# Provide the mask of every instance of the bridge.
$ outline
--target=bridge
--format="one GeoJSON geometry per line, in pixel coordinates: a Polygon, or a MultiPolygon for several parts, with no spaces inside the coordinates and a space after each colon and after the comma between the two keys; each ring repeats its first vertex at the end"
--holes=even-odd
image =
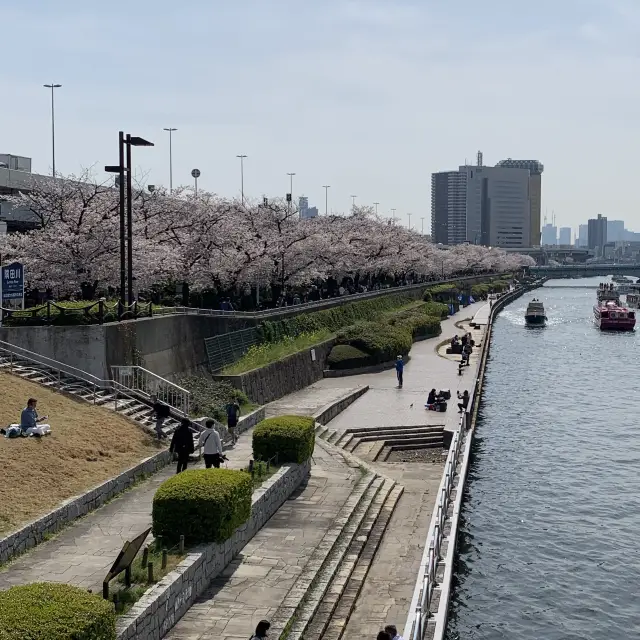
{"type": "Polygon", "coordinates": [[[528,271],[532,275],[541,277],[558,278],[593,277],[599,276],[604,277],[611,275],[624,275],[640,278],[640,264],[617,264],[605,263],[603,264],[580,264],[553,266],[540,266],[528,267],[528,271]]]}
{"type": "Polygon", "coordinates": [[[556,246],[548,246],[527,248],[509,249],[505,249],[509,253],[514,253],[528,255],[535,259],[538,265],[547,265],[551,259],[563,263],[568,260],[571,262],[584,264],[587,259],[593,257],[594,251],[587,248],[577,247],[562,245],[556,246]]]}

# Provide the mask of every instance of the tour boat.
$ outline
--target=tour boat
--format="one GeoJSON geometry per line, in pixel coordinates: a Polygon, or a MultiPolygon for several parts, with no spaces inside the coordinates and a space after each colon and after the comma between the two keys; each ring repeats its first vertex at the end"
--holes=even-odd
{"type": "Polygon", "coordinates": [[[547,319],[543,303],[534,298],[528,305],[525,314],[525,322],[527,326],[544,326],[547,319]]]}
{"type": "Polygon", "coordinates": [[[625,307],[620,306],[614,301],[599,301],[594,307],[594,320],[599,329],[606,330],[633,331],[636,323],[635,312],[625,307]]]}

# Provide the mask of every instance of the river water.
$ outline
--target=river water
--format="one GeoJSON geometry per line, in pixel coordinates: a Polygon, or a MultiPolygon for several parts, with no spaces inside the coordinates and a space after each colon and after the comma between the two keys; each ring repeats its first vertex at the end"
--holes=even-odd
{"type": "Polygon", "coordinates": [[[507,306],[496,320],[464,505],[448,633],[449,640],[613,640],[640,639],[640,325],[634,333],[602,333],[593,324],[596,279],[553,281],[507,306]],[[526,305],[534,295],[544,302],[549,320],[546,328],[526,329],[523,318],[526,305]]]}

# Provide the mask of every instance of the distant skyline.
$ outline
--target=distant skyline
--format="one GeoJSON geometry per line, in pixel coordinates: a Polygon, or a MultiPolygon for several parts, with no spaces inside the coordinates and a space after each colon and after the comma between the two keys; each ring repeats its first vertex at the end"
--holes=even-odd
{"type": "Polygon", "coordinates": [[[34,0],[28,3],[4,3],[0,10],[5,64],[0,67],[0,152],[33,157],[33,170],[42,174],[51,170],[50,94],[43,84],[63,84],[56,92],[56,170],[67,175],[93,166],[102,180],[104,165],[117,163],[117,133],[119,128],[155,142],[153,149],[136,149],[134,162],[148,183],[169,186],[169,137],[163,128],[173,126],[173,185],[192,184],[191,169],[201,169],[198,187],[229,197],[240,196],[239,154],[244,154],[245,196],[284,195],[289,189],[288,172],[294,172],[293,196],[307,195],[324,215],[325,185],[329,185],[329,209],[347,213],[354,193],[358,205],[379,203],[379,212],[390,217],[393,207],[403,225],[430,216],[430,173],[456,168],[481,150],[488,166],[508,157],[540,160],[545,166],[542,182],[542,213],[555,211],[557,224],[574,229],[599,213],[625,222],[629,229],[640,230],[640,199],[636,185],[636,150],[640,145],[638,117],[640,64],[640,3],[632,0],[547,0],[517,4],[509,0],[442,2],[434,0],[329,0],[321,3],[200,0],[91,3],[69,0],[59,4],[34,0]]]}

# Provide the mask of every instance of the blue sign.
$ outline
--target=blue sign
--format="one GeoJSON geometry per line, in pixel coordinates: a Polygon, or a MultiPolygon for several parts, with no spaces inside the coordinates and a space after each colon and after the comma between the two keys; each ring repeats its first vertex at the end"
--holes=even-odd
{"type": "Polygon", "coordinates": [[[2,301],[10,300],[23,299],[24,295],[24,267],[21,263],[15,262],[8,265],[2,266],[2,301]]]}

